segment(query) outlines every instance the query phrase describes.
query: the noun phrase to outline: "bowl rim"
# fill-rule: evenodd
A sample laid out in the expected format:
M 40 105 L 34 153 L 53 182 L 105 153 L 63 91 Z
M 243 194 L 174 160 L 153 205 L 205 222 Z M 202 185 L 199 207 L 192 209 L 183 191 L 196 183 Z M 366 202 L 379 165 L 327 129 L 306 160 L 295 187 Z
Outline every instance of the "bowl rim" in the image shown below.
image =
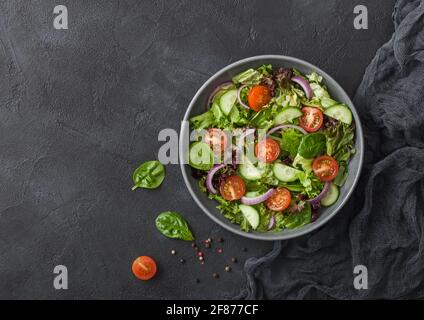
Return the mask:
M 188 165 L 183 163 L 183 152 L 185 144 L 182 137 L 187 136 L 186 130 L 191 130 L 182 124 L 180 129 L 179 150 L 179 163 L 185 184 L 188 189 L 191 196 L 206 215 L 219 225 L 229 231 L 241 236 L 253 239 L 267 241 L 286 240 L 301 236 L 311 232 L 319 228 L 325 224 L 337 214 L 346 203 L 351 196 L 358 183 L 362 171 L 364 154 L 364 145 L 362 125 L 359 116 L 351 99 L 338 82 L 328 74 L 316 66 L 308 62 L 298 58 L 282 55 L 270 54 L 268 55 L 261 55 L 253 56 L 236 61 L 222 68 L 214 74 L 199 88 L 189 104 L 182 121 L 188 121 L 192 109 L 198 98 L 208 86 L 224 73 L 235 67 L 258 60 L 282 60 L 285 62 L 291 62 L 300 64 L 317 72 L 326 80 L 333 82 L 337 89 L 345 98 L 344 102 L 348 104 L 354 117 L 356 128 L 356 140 L 360 146 L 360 152 L 355 153 L 355 157 L 359 157 L 358 168 L 352 184 L 345 197 L 341 202 L 336 204 L 336 206 L 332 212 L 321 220 L 318 220 L 301 228 L 296 232 L 288 234 L 284 234 L 280 232 L 271 233 L 263 232 L 246 232 L 233 227 L 231 222 L 224 222 L 219 219 L 203 205 L 202 201 L 197 197 L 190 183 L 186 169 Z

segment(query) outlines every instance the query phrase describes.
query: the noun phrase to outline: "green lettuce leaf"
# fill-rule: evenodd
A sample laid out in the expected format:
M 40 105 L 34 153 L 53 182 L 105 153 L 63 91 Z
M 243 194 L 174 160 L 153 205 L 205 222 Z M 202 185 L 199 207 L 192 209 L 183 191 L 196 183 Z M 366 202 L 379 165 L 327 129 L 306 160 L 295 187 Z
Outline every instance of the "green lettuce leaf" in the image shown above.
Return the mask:
M 216 122 L 215 120 L 214 113 L 210 110 L 207 111 L 207 112 L 191 118 L 190 121 L 190 127 L 193 129 L 204 129 L 212 127 L 214 127 Z

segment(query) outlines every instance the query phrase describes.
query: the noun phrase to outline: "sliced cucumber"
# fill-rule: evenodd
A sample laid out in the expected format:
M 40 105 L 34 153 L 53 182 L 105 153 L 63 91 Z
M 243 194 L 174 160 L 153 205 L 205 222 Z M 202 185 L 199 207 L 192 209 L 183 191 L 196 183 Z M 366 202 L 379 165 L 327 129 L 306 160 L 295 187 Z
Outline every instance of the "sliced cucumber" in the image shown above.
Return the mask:
M 352 122 L 352 114 L 350 110 L 347 106 L 343 105 L 339 104 L 341 105 L 337 105 L 330 107 L 324 111 L 324 114 L 335 119 L 347 124 L 351 124 Z
M 200 170 L 208 170 L 213 167 L 214 161 L 214 154 L 212 150 L 209 145 L 203 142 L 195 142 L 190 146 L 189 153 L 189 162 L 190 166 Z
M 254 198 L 261 195 L 262 194 L 258 191 L 250 191 L 246 193 L 245 196 L 247 198 Z
M 220 99 L 223 95 L 224 94 L 228 91 L 229 88 L 232 88 L 230 87 L 226 88 L 223 88 L 218 91 L 214 96 L 212 100 L 213 103 L 217 103 L 219 106 L 220 100 Z
M 301 171 L 281 163 L 275 163 L 273 167 L 273 171 L 276 178 L 281 181 L 286 182 L 292 182 L 297 180 L 298 179 L 298 175 Z
M 218 120 L 225 116 L 222 111 L 218 103 L 214 102 L 213 101 L 211 108 L 213 114 L 216 120 L 217 118 Z
M 330 189 L 323 199 L 321 201 L 321 205 L 326 206 L 330 206 L 336 202 L 339 196 L 339 188 L 335 185 L 332 183 L 330 187 Z
M 245 161 L 246 162 L 240 165 L 239 166 L 239 172 L 242 177 L 248 180 L 254 181 L 259 179 L 264 175 L 266 171 L 266 167 L 262 165 L 260 165 L 256 166 L 249 162 Z
M 235 89 L 231 89 L 222 95 L 220 99 L 220 107 L 224 114 L 228 115 L 231 111 L 231 110 L 235 103 L 237 98 L 237 90 Z
M 284 109 L 276 115 L 274 120 L 276 125 L 280 124 L 289 123 L 290 123 L 295 119 L 302 116 L 303 115 L 301 110 L 297 108 L 290 107 Z
M 260 218 L 258 211 L 253 207 L 252 206 L 244 205 L 239 205 L 239 209 L 240 209 L 243 215 L 249 223 L 253 229 L 255 229 L 259 226 Z

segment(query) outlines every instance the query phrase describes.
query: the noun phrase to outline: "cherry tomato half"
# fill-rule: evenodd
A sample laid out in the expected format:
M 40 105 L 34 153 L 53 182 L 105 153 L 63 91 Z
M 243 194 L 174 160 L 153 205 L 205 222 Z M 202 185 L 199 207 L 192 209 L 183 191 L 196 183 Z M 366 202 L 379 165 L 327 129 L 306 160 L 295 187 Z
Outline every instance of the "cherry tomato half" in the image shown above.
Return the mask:
M 291 195 L 288 189 L 284 188 L 277 188 L 276 192 L 270 197 L 267 199 L 265 203 L 268 208 L 273 211 L 277 211 L 279 212 L 283 211 L 289 207 L 291 202 Z
M 257 112 L 261 110 L 264 106 L 268 104 L 272 97 L 271 96 L 271 91 L 268 87 L 261 85 L 256 85 L 251 88 L 248 93 L 248 104 L 251 109 Z
M 280 153 L 280 147 L 278 143 L 274 140 L 272 138 L 268 138 L 266 139 L 261 141 L 256 144 L 255 149 L 255 153 L 259 160 L 263 162 L 270 163 L 276 160 L 278 157 Z
M 239 199 L 245 195 L 246 191 L 245 182 L 238 176 L 230 176 L 220 184 L 220 193 L 223 198 L 228 201 L 238 200 Z
M 323 156 L 318 157 L 313 161 L 312 168 L 314 173 L 319 179 L 320 180 L 326 182 L 326 181 L 330 181 L 336 178 L 338 174 L 339 167 L 337 161 L 333 158 L 329 156 L 325 155 Z
M 300 126 L 308 132 L 315 132 L 320 129 L 323 123 L 323 114 L 320 109 L 311 107 L 303 107 L 302 110 L 303 116 L 300 118 L 299 123 L 300 121 Z
M 141 256 L 137 258 L 133 261 L 132 267 L 132 271 L 133 273 L 138 279 L 143 280 L 148 280 L 154 277 L 157 271 L 157 267 L 156 263 L 151 257 L 147 256 Z
M 224 153 L 225 149 L 227 146 L 228 140 L 227 136 L 223 130 L 215 128 L 210 128 L 207 132 L 204 138 L 204 142 L 208 144 L 209 144 L 216 154 L 220 154 Z

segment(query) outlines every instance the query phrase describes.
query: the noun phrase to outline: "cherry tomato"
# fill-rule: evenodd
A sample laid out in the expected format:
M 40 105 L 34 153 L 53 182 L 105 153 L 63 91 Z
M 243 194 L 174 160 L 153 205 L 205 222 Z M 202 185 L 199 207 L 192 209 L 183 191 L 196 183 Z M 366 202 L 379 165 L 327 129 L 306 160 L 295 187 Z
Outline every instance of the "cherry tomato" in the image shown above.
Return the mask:
M 261 85 L 256 85 L 249 90 L 248 95 L 248 104 L 251 109 L 257 112 L 261 110 L 263 106 L 267 105 L 271 99 L 271 91 L 268 87 Z
M 279 212 L 283 211 L 289 207 L 291 202 L 291 195 L 288 189 L 284 188 L 277 188 L 276 192 L 270 197 L 267 199 L 265 203 L 268 208 L 273 211 L 277 211 Z
M 138 279 L 143 280 L 148 280 L 154 277 L 157 271 L 157 267 L 156 263 L 151 257 L 147 256 L 141 256 L 137 258 L 133 261 L 132 267 L 132 271 L 133 273 Z
M 302 110 L 303 115 L 300 119 L 300 126 L 308 132 L 315 132 L 320 129 L 323 123 L 323 114 L 320 109 L 311 107 L 303 107 Z
M 207 132 L 204 138 L 204 142 L 210 145 L 214 152 L 220 154 L 224 153 L 226 147 L 228 142 L 228 140 L 227 136 L 223 130 L 214 128 L 210 128 Z
M 246 191 L 245 182 L 238 176 L 230 176 L 220 184 L 220 193 L 223 198 L 228 201 L 238 200 L 239 199 L 245 195 Z
M 268 138 L 266 139 L 261 141 L 256 144 L 255 149 L 255 153 L 259 160 L 263 162 L 270 163 L 276 160 L 278 157 L 280 153 L 280 147 L 278 143 L 274 140 L 272 138 Z
M 330 181 L 336 178 L 338 174 L 339 167 L 337 161 L 333 158 L 329 156 L 325 155 L 323 156 L 318 157 L 313 161 L 312 168 L 314 173 L 319 179 L 320 180 L 326 182 L 326 181 Z

